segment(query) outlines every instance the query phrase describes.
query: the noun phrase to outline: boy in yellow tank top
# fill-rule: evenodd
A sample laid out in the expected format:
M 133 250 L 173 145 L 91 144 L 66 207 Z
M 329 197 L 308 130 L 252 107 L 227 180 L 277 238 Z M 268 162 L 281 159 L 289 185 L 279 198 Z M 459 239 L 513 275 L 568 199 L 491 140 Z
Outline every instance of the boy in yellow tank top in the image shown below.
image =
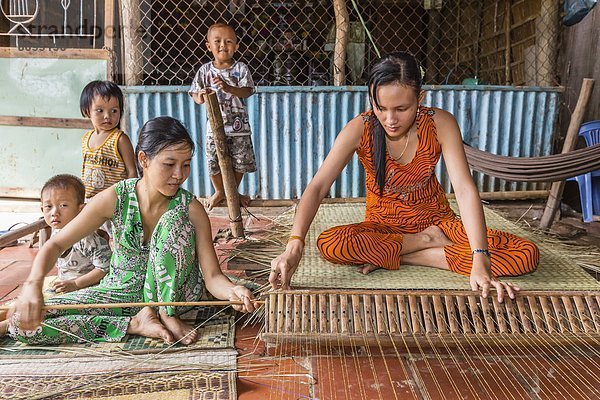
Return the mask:
M 86 133 L 82 139 L 82 154 L 83 158 L 82 171 L 82 178 L 86 191 L 85 196 L 87 201 L 104 189 L 126 178 L 137 177 L 134 151 L 130 139 L 120 128 L 120 121 L 123 109 L 123 95 L 119 87 L 113 81 L 91 81 L 83 90 L 80 99 L 80 109 L 83 116 L 89 118 L 95 128 Z

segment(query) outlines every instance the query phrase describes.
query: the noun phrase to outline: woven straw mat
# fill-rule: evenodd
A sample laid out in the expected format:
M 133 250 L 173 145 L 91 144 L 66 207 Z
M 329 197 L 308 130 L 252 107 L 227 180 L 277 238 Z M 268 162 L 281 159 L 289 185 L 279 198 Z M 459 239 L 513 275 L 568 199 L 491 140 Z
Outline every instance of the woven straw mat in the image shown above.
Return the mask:
M 306 246 L 303 258 L 292 280 L 292 286 L 296 288 L 341 288 L 406 289 L 470 290 L 468 277 L 448 271 L 419 266 L 403 266 L 398 270 L 392 271 L 380 269 L 363 276 L 356 267 L 333 264 L 323 259 L 316 246 L 316 239 L 321 232 L 335 226 L 364 221 L 365 207 L 364 203 L 353 204 L 322 204 L 312 224 L 306 239 Z M 544 243 L 543 238 L 526 231 L 493 211 L 484 207 L 488 227 L 507 231 L 531 240 L 539 246 L 541 253 L 541 260 L 536 272 L 520 277 L 505 278 L 518 285 L 524 290 L 600 290 L 600 284 L 580 267 L 567 255 L 568 246 Z M 456 202 L 451 202 L 452 206 L 456 209 Z

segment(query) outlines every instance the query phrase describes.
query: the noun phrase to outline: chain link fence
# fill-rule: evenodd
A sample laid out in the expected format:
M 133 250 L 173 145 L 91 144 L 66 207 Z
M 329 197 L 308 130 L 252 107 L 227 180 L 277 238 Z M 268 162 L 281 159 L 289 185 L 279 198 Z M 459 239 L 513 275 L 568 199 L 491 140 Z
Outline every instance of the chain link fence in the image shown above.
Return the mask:
M 197 69 L 212 58 L 205 45 L 207 29 L 215 22 L 226 22 L 235 29 L 240 45 L 236 58 L 248 64 L 256 85 L 294 86 L 299 85 L 364 85 L 370 64 L 380 54 L 402 50 L 414 53 L 426 69 L 425 84 L 475 84 L 549 86 L 557 85 L 556 66 L 560 2 L 555 0 L 314 0 L 279 1 L 246 0 L 114 0 L 114 20 L 120 22 L 111 45 L 116 55 L 116 73 L 114 78 L 118 83 L 130 85 L 189 85 Z M 33 46 L 44 41 L 66 47 L 99 48 L 109 45 L 97 30 L 104 20 L 107 0 L 0 0 L 0 46 Z M 43 36 L 45 27 L 55 26 L 54 36 Z M 31 10 L 36 6 L 38 10 L 34 18 Z

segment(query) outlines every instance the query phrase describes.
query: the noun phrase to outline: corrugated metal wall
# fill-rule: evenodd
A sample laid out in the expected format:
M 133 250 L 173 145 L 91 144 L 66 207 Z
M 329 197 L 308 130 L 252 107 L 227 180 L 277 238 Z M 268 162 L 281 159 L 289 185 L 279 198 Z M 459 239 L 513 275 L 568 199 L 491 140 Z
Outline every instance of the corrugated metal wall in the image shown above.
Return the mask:
M 241 185 L 241 192 L 265 199 L 298 198 L 320 166 L 340 129 L 352 118 L 367 108 L 367 87 L 259 87 L 256 94 L 247 99 L 258 169 L 256 173 L 246 175 Z M 529 157 L 551 154 L 560 89 L 556 88 L 537 88 L 482 86 L 426 86 L 425 105 L 442 108 L 455 115 L 466 142 L 477 148 L 496 154 Z M 126 100 L 125 125 L 135 145 L 139 129 L 145 121 L 156 116 L 169 115 L 182 121 L 198 145 L 190 177 L 184 187 L 200 196 L 209 195 L 213 190 L 206 170 L 205 145 L 206 115 L 204 106 L 197 106 L 186 93 L 188 86 L 160 86 L 155 87 L 125 87 Z M 365 195 L 364 172 L 355 155 L 329 192 L 331 197 L 359 197 Z M 475 173 L 475 180 L 480 191 L 533 190 L 543 188 L 544 184 L 524 184 L 505 181 Z M 436 172 L 446 190 L 450 192 L 450 184 L 441 162 Z

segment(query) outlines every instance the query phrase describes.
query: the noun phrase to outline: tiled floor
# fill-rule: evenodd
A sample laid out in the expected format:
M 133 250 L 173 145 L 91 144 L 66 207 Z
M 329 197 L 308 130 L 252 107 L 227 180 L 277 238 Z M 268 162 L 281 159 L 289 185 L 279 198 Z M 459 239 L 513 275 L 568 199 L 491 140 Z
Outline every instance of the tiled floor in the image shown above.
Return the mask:
M 258 339 L 261 327 L 259 322 L 244 327 L 244 318 L 237 322 L 235 345 L 239 352 L 237 389 L 239 400 L 270 399 L 496 399 L 600 399 L 600 339 L 585 348 L 574 348 L 570 346 L 515 346 L 495 351 L 488 346 L 465 346 L 462 351 L 442 348 L 424 348 L 400 349 L 358 346 L 340 349 L 336 346 L 309 347 L 301 344 L 290 346 L 266 349 L 264 343 Z M 18 295 L 20 283 L 25 279 L 37 250 L 21 245 L 0 250 L 0 302 L 4 302 Z M 229 224 L 223 210 L 211 214 L 214 234 Z M 267 218 L 254 223 L 254 227 L 266 224 Z

